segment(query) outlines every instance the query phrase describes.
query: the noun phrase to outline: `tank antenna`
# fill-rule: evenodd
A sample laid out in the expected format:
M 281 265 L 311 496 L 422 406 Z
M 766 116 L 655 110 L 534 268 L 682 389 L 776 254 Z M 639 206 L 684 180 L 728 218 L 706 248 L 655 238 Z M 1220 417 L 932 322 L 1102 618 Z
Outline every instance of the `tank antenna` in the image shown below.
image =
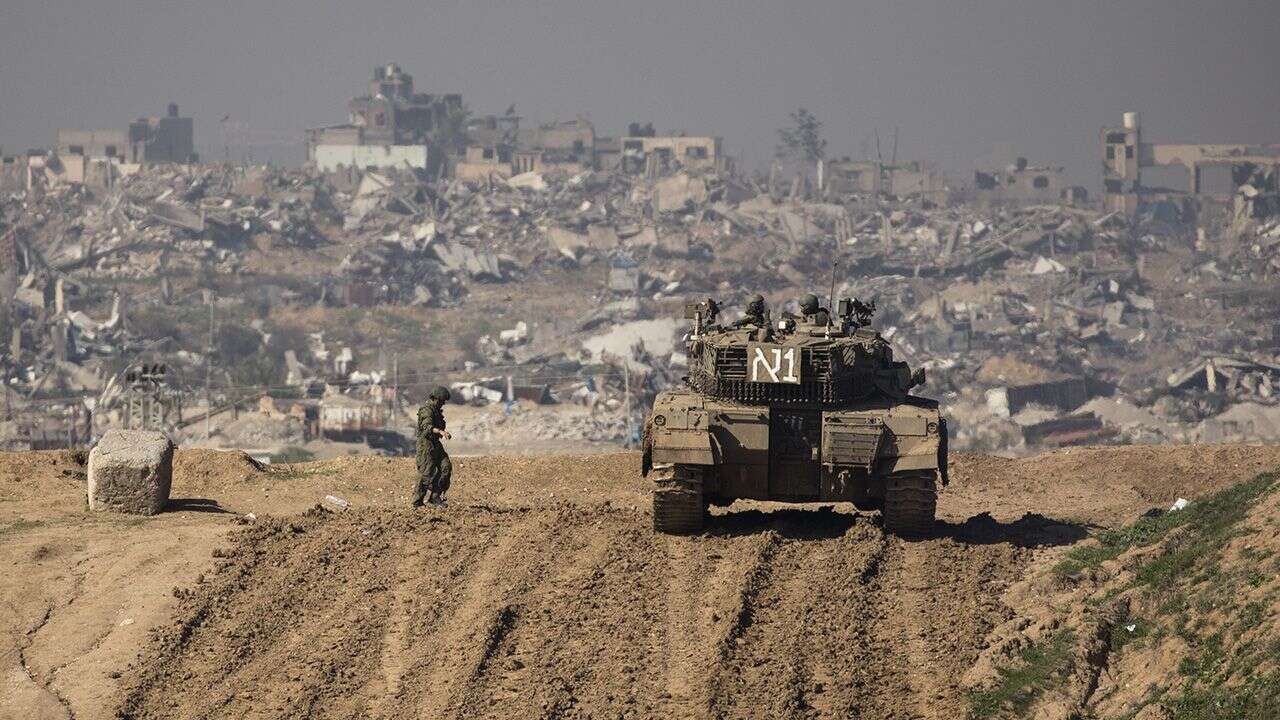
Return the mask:
M 834 298 L 839 258 L 838 254 L 840 245 L 839 238 L 840 231 L 838 227 L 837 230 L 833 235 L 832 273 L 827 316 L 828 321 L 827 325 L 829 333 L 833 323 L 832 312 L 835 307 Z

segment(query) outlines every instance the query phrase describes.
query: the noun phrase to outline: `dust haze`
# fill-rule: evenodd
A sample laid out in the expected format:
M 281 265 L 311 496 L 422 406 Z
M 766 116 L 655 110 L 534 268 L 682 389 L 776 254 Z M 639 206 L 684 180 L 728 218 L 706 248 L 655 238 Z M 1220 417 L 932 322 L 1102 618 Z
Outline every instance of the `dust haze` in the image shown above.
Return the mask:
M 1097 184 L 1091 154 L 1097 128 L 1127 109 L 1143 109 L 1169 141 L 1272 142 L 1280 105 L 1272 74 L 1280 59 L 1271 31 L 1280 21 L 1280 7 L 1264 2 L 1018 2 L 1003 0 L 963 3 L 912 0 L 890 3 L 653 2 L 639 5 L 581 2 L 310 3 L 287 0 L 275 3 L 51 2 L 16 0 L 5 7 L 0 28 L 1 147 L 10 152 L 49 144 L 49 127 L 103 126 L 172 100 L 188 108 L 202 129 L 201 154 L 221 157 L 218 121 L 229 113 L 228 140 L 233 156 L 300 164 L 303 128 L 344 119 L 334 101 L 365 80 L 369 67 L 394 59 L 415 73 L 424 92 L 463 92 L 472 107 L 497 111 L 514 102 L 522 114 L 543 122 L 583 112 L 602 129 L 614 132 L 635 120 L 653 120 L 662 130 L 714 131 L 752 167 L 769 162 L 776 142 L 773 130 L 795 106 L 807 106 L 827 123 L 834 156 L 874 154 L 874 132 L 886 140 L 899 127 L 901 155 L 933 159 L 957 173 L 988 157 L 1001 165 L 1022 154 L 1041 164 L 1065 165 L 1078 184 Z
M 0 567 L 0 720 L 156 720 L 172 718 L 731 718 L 1267 720 L 1280 716 L 1280 192 L 1279 4 L 1272 2 L 703 2 L 367 3 L 8 0 L 0 10 Z

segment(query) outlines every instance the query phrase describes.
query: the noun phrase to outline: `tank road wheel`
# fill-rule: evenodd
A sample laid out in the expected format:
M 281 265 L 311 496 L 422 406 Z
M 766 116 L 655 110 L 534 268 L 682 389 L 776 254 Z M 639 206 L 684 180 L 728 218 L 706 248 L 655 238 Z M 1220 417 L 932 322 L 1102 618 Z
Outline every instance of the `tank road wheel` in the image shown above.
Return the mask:
M 936 511 L 936 471 L 929 470 L 897 473 L 887 476 L 883 512 L 883 522 L 886 532 L 900 536 L 924 536 L 932 533 Z
M 655 466 L 647 476 L 654 482 L 653 497 L 653 525 L 656 532 L 667 534 L 697 534 L 703 529 L 705 507 L 702 490 L 703 486 L 701 469 L 686 466 L 665 464 Z

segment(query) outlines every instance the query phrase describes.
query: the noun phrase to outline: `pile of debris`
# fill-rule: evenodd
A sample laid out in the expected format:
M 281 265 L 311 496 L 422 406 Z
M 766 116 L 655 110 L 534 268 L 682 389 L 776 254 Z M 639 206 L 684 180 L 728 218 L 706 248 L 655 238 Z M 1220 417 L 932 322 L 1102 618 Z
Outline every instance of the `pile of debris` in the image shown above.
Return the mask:
M 1232 213 L 1216 218 L 1185 203 L 1153 202 L 1135 217 L 1065 206 L 990 207 L 954 199 L 801 192 L 804 182 L 787 191 L 766 180 L 711 170 L 681 170 L 654 177 L 617 171 L 523 173 L 507 179 L 442 179 L 410 169 L 315 171 L 256 167 L 147 165 L 103 191 L 55 185 L 0 198 L 4 236 L 15 271 L 9 387 L 24 398 L 101 394 L 127 358 L 147 352 L 122 320 L 129 303 L 218 307 L 218 298 L 175 292 L 169 283 L 215 277 L 276 288 L 276 295 L 298 305 L 456 306 L 484 286 L 500 284 L 516 305 L 526 281 L 571 275 L 593 278 L 583 313 L 571 319 L 527 316 L 510 328 L 469 336 L 465 369 L 450 378 L 469 403 L 500 403 L 547 396 L 636 417 L 655 392 L 680 380 L 682 322 L 668 318 L 684 299 L 713 296 L 733 320 L 749 293 L 763 292 L 776 315 L 807 291 L 857 297 L 878 303 L 877 325 L 903 358 L 930 371 L 929 395 L 941 396 L 958 417 L 954 447 L 1014 448 L 1034 444 L 1189 438 L 1233 407 L 1277 404 L 1280 326 L 1265 310 L 1280 305 L 1280 219 L 1270 177 L 1241 185 Z M 207 372 L 204 344 L 168 349 L 189 387 Z M 327 358 L 307 354 L 326 370 L 309 374 L 295 356 L 286 363 L 290 386 L 333 385 Z M 1017 347 L 1017 363 L 1037 372 L 1010 376 L 1007 354 Z M 146 288 L 106 309 L 131 284 Z M 270 348 L 271 329 L 257 326 L 261 348 Z M 1214 433 L 1241 426 L 1223 421 Z
M 622 443 L 627 439 L 629 431 L 625 416 L 614 413 L 568 413 L 530 408 L 521 402 L 505 410 L 497 410 L 484 413 L 453 424 L 452 431 L 458 438 L 470 442 L 500 445 L 520 446 L 539 441 L 569 441 L 599 443 Z

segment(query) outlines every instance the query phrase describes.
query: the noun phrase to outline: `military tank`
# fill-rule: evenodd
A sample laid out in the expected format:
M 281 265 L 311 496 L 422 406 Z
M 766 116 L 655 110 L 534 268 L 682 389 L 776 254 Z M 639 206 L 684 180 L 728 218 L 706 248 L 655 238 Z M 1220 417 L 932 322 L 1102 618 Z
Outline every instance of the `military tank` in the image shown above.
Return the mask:
M 924 535 L 933 529 L 938 488 L 947 484 L 947 428 L 936 401 L 910 394 L 926 380 L 923 368 L 914 372 L 903 362 L 895 362 L 889 342 L 869 327 L 875 306 L 844 298 L 832 314 L 810 296 L 806 313 L 772 322 L 765 313 L 726 327 L 717 323 L 719 308 L 713 300 L 685 305 L 685 315 L 694 325 L 686 340 L 688 371 L 683 387 L 661 392 L 644 426 L 642 471 L 653 484 L 653 522 L 655 531 L 671 534 L 700 533 L 711 505 L 724 506 L 741 499 L 793 502 L 851 502 L 860 510 L 881 510 L 886 531 L 900 535 Z

